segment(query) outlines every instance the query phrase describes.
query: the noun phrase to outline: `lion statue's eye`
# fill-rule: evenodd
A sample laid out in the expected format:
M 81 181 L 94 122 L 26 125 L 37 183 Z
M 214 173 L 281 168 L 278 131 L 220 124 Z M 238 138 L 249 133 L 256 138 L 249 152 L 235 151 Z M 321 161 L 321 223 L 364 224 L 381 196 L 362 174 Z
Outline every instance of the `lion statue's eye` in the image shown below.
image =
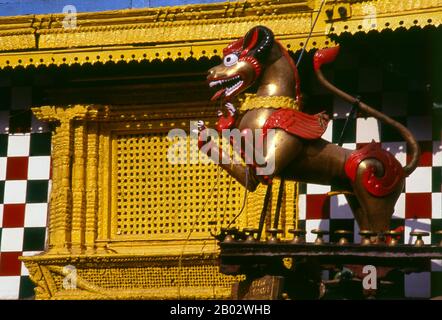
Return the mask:
M 234 54 L 230 54 L 226 56 L 225 56 L 223 60 L 224 65 L 229 67 L 237 63 L 238 59 L 238 56 Z

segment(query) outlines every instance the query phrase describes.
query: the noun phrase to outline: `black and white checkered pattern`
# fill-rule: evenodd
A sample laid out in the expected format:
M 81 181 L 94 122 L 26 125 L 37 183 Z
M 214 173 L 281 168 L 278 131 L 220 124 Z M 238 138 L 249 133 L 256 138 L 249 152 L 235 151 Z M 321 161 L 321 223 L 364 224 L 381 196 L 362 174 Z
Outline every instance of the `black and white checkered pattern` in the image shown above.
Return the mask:
M 434 111 L 429 100 L 428 84 L 424 69 L 413 67 L 413 63 L 420 63 L 424 54 L 413 56 L 409 53 L 404 55 L 410 59 L 409 64 L 397 66 L 399 59 L 393 60 L 386 66 L 382 63 L 382 59 L 371 59 L 366 57 L 377 48 L 371 46 L 371 51 L 363 53 L 362 49 L 345 51 L 344 44 L 341 53 L 336 62 L 325 70 L 328 78 L 344 91 L 360 96 L 362 101 L 366 102 L 408 127 L 420 144 L 422 154 L 417 168 L 406 180 L 406 185 L 395 207 L 391 229 L 401 226 L 405 228 L 403 242 L 410 244 L 415 241 L 408 234 L 413 230 L 431 231 L 431 236 L 423 238 L 426 244 L 437 244 L 442 239 L 434 233 L 442 228 L 442 115 Z M 331 190 L 330 186 L 307 184 L 301 184 L 299 201 L 301 225 L 307 229 L 307 241 L 313 241 L 316 237 L 309 232 L 316 228 L 329 230 L 333 241 L 336 241 L 334 231 L 341 229 L 354 231 L 354 242 L 360 242 L 359 230 L 352 213 L 343 195 L 334 196 L 330 198 L 325 194 Z M 405 166 L 407 159 L 407 147 L 401 136 L 393 129 L 371 117 L 365 118 L 361 115 L 350 121 L 345 134 L 343 148 L 356 149 L 373 140 L 381 143 L 381 147 L 391 152 Z M 334 117 L 322 138 L 337 144 L 346 119 L 350 112 L 351 106 L 338 98 L 326 93 L 313 79 L 310 86 L 311 90 L 307 96 L 307 110 L 316 112 L 324 110 Z M 420 297 L 425 298 L 442 295 L 442 261 L 432 261 L 432 272 L 413 273 L 404 276 L 404 293 L 406 297 Z M 401 51 L 400 47 L 391 50 Z M 359 55 L 354 55 L 355 51 L 359 51 Z

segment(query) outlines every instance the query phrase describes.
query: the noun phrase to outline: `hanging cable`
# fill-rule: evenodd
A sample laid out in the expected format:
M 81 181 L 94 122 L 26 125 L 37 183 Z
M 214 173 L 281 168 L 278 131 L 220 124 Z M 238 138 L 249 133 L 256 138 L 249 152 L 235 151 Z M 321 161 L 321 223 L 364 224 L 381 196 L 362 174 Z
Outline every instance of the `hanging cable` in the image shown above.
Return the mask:
M 248 193 L 248 172 L 249 168 L 247 166 L 246 168 L 245 175 L 246 181 L 245 190 L 242 207 L 241 207 L 240 211 L 229 224 L 228 223 L 227 229 L 231 226 L 242 213 L 244 210 Z
M 327 0 L 322 0 L 321 4 L 316 17 L 310 30 L 309 34 L 303 47 L 297 62 L 296 65 L 296 67 L 298 67 L 306 50 L 306 48 L 314 30 L 316 24 L 318 20 L 324 5 L 325 4 Z

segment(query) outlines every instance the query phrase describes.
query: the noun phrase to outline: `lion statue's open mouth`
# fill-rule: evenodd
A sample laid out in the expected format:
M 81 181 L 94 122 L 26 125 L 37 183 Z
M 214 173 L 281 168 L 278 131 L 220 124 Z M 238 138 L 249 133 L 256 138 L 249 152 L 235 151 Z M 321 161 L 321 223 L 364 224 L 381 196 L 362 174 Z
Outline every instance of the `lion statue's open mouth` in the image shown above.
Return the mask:
M 222 96 L 226 97 L 227 98 L 235 95 L 242 91 L 242 90 L 245 86 L 244 87 L 245 82 L 242 79 L 240 75 L 238 75 L 228 78 L 213 80 L 210 81 L 209 84 L 210 87 L 223 87 L 217 91 L 213 96 L 211 99 L 213 101 L 218 99 Z

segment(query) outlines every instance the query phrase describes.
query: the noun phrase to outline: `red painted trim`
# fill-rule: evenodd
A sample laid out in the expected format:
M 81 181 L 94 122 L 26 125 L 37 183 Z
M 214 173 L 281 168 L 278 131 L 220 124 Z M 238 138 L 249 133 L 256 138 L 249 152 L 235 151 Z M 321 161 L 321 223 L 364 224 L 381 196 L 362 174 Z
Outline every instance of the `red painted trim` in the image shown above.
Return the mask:
M 331 48 L 321 49 L 316 52 L 314 56 L 313 62 L 314 64 L 314 70 L 317 71 L 320 69 L 323 64 L 327 64 L 333 62 L 336 58 L 340 50 L 340 46 L 336 46 Z
M 223 49 L 223 55 L 226 56 L 233 53 L 238 53 L 242 51 L 243 44 L 244 38 L 239 38 L 241 39 L 236 40 L 228 45 L 227 47 Z
M 345 172 L 352 182 L 355 182 L 359 165 L 363 161 L 370 158 L 373 158 L 381 162 L 384 169 L 384 174 L 381 176 L 377 176 L 376 168 L 374 166 L 370 166 L 365 169 L 362 174 L 362 183 L 365 189 L 371 194 L 378 197 L 386 196 L 394 190 L 403 178 L 405 174 L 401 165 L 397 159 L 390 153 L 384 150 L 377 143 L 373 142 L 353 152 L 347 160 L 345 164 Z
M 257 42 L 258 38 L 258 29 L 256 28 L 253 33 L 252 38 L 249 44 L 247 44 L 247 46 L 241 53 L 240 57 L 242 58 L 246 56 L 250 50 L 254 48 Z
M 216 129 L 218 132 L 222 132 L 223 129 L 228 129 L 232 128 L 235 123 L 236 120 L 235 117 L 229 114 L 226 116 L 223 115 L 218 118 L 218 123 L 217 121 Z
M 284 130 L 289 133 L 304 139 L 317 139 L 322 136 L 327 128 L 328 122 L 328 118 L 323 112 L 315 115 L 311 115 L 292 109 L 279 109 L 270 115 L 263 127 L 263 134 L 265 135 L 268 129 L 278 128 Z
M 255 77 L 254 79 L 258 78 L 261 73 L 262 69 L 261 70 L 261 66 L 258 61 L 258 60 L 251 56 L 247 56 L 240 58 L 240 61 L 244 61 L 247 62 L 252 65 L 253 68 L 255 72 Z

